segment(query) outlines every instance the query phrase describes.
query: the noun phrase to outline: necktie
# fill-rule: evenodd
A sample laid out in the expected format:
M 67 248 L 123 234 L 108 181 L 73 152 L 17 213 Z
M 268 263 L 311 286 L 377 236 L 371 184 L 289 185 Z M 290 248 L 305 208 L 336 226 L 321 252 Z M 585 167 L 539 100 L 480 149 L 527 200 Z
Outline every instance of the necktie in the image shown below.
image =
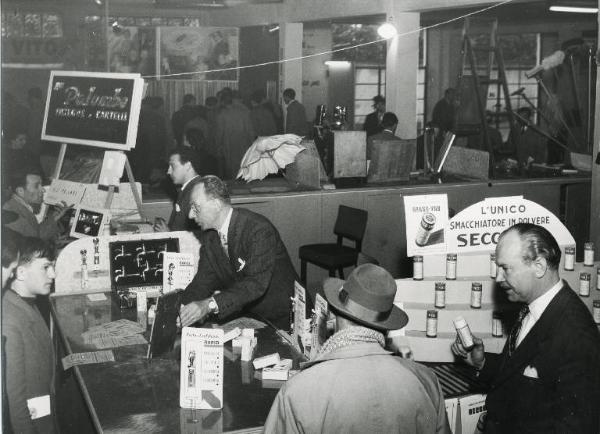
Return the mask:
M 228 245 L 227 238 L 226 234 L 222 233 L 219 232 L 220 239 L 221 243 L 226 255 L 229 256 L 228 251 Z
M 512 329 L 508 338 L 508 352 L 509 358 L 513 354 L 517 346 L 517 342 L 518 338 L 523 322 L 524 318 L 526 317 L 529 312 L 529 307 L 526 305 L 521 308 L 518 315 L 517 320 Z

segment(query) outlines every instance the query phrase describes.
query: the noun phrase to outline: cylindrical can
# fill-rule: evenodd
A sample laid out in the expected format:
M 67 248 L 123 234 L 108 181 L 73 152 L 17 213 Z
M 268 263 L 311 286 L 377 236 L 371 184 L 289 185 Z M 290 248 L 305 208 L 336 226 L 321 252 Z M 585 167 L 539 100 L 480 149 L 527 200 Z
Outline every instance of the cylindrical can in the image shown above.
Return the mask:
M 502 337 L 503 335 L 502 314 L 502 313 L 498 311 L 494 311 L 492 315 L 492 336 L 497 337 Z
M 472 334 L 468 325 L 466 321 L 462 316 L 458 316 L 453 320 L 454 324 L 456 330 L 460 340 L 465 350 L 470 351 L 474 347 L 474 343 Z
M 594 244 L 591 242 L 586 242 L 584 245 L 584 266 L 593 266 L 594 264 Z
M 600 300 L 594 300 L 593 303 L 593 317 L 596 324 L 600 324 Z
M 435 225 L 436 219 L 435 215 L 431 213 L 425 213 L 422 217 L 421 221 L 418 228 L 415 241 L 418 246 L 425 246 L 429 240 L 431 232 Z
M 438 314 L 436 310 L 427 310 L 426 334 L 427 337 L 435 337 L 437 336 L 437 332 Z
M 491 253 L 490 256 L 490 277 L 495 278 L 496 278 L 497 274 L 496 256 L 495 253 Z
M 148 311 L 147 317 L 148 325 L 151 326 L 154 322 L 156 314 L 156 305 L 151 305 Z
M 565 256 L 564 269 L 568 271 L 573 271 L 574 269 L 575 257 L 576 248 L 571 246 L 565 248 Z
M 597 272 L 596 289 L 599 290 L 600 290 L 600 267 L 597 268 Z
M 590 294 L 590 285 L 591 277 L 590 273 L 585 272 L 581 272 L 583 273 L 580 273 L 580 282 L 579 295 L 583 297 L 588 297 Z
M 446 286 L 444 282 L 436 282 L 435 285 L 435 307 L 438 308 L 445 308 L 445 296 Z
M 449 280 L 455 280 L 456 278 L 457 259 L 457 255 L 450 253 L 452 254 L 447 254 L 446 267 L 446 279 Z
M 423 280 L 424 273 L 423 272 L 423 256 L 417 255 L 416 254 L 413 258 L 413 280 Z
M 474 282 L 472 283 L 471 294 L 471 299 L 470 304 L 471 308 L 477 309 L 481 308 L 482 296 L 482 283 L 478 282 Z

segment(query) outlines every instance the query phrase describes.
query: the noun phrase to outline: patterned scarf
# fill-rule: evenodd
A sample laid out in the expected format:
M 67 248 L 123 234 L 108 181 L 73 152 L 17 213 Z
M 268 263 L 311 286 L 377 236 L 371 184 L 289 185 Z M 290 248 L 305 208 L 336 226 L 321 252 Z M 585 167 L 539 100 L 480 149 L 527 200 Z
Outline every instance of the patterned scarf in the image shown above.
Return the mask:
M 385 340 L 383 333 L 375 330 L 360 326 L 352 326 L 337 332 L 328 339 L 323 345 L 316 358 L 316 359 L 320 359 L 332 352 L 340 348 L 341 348 L 359 343 L 377 343 L 384 348 Z

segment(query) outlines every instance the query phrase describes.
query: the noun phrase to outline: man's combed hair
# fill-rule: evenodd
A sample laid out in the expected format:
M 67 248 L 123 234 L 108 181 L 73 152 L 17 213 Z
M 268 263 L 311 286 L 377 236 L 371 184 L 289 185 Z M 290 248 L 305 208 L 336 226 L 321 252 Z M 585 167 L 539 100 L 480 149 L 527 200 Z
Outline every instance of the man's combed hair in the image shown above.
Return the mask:
M 540 226 L 529 223 L 518 223 L 505 230 L 501 236 L 510 231 L 516 231 L 523 242 L 523 247 L 522 258 L 525 263 L 530 263 L 537 258 L 541 257 L 545 258 L 550 269 L 557 270 L 559 266 L 561 257 L 561 251 L 556 240 L 548 230 Z
M 218 177 L 213 175 L 208 175 L 201 178 L 199 182 L 204 185 L 205 192 L 207 196 L 221 200 L 222 202 L 230 204 L 231 203 L 230 194 L 227 186 L 225 182 Z
M 18 265 L 26 265 L 39 258 L 44 258 L 53 261 L 55 258 L 55 248 L 52 243 L 33 237 L 23 237 L 20 247 L 20 255 Z
M 396 115 L 391 112 L 387 112 L 383 115 L 381 125 L 384 128 L 388 128 L 392 127 L 397 124 L 398 124 L 398 119 Z
M 189 147 L 183 146 L 179 146 L 170 151 L 170 156 L 177 155 L 179 156 L 179 160 L 182 165 L 191 162 L 193 169 L 197 172 L 197 168 L 199 164 L 197 153 L 194 149 Z
M 295 99 L 296 95 L 296 94 L 295 90 L 291 88 L 284 89 L 283 96 L 289 97 L 291 99 Z

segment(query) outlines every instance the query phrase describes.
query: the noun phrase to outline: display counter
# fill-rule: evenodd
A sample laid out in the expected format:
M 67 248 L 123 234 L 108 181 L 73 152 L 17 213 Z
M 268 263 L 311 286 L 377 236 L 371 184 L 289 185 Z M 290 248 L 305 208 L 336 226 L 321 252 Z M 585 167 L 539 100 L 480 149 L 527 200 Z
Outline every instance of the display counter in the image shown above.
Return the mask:
M 146 358 L 147 345 L 135 345 L 113 348 L 115 361 L 97 364 L 83 365 L 72 367 L 95 430 L 100 433 L 133 433 L 262 432 L 262 427 L 279 388 L 284 383 L 279 381 L 262 381 L 250 362 L 242 362 L 238 354 L 232 352 L 231 343 L 224 346 L 224 406 L 222 410 L 187 410 L 179 407 L 180 351 L 178 343 L 172 353 L 150 360 Z M 136 321 L 136 309 L 120 309 L 117 299 L 108 292 L 104 301 L 91 301 L 86 294 L 53 296 L 50 301 L 52 318 L 58 340 L 60 356 L 96 350 L 83 343 L 81 333 L 93 326 L 121 319 Z M 257 330 L 258 344 L 255 353 L 256 357 L 278 352 L 282 358 L 292 358 L 296 370 L 303 357 L 284 339 L 285 335 L 270 326 Z

